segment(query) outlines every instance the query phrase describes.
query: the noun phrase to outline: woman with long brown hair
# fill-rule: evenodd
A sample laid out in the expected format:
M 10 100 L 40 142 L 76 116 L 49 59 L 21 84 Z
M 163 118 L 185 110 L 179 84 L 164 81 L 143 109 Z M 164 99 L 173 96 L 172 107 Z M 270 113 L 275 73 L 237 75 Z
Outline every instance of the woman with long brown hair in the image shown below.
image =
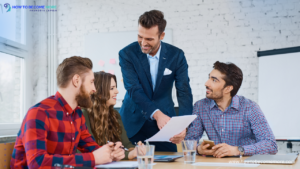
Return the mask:
M 96 93 L 91 96 L 93 104 L 92 108 L 87 110 L 83 109 L 83 114 L 86 120 L 86 124 L 90 132 L 94 137 L 99 146 L 104 145 L 109 141 L 114 142 L 121 141 L 125 148 L 129 149 L 129 151 L 125 151 L 125 159 L 131 159 L 135 158 L 137 153 L 134 149 L 135 147 L 129 140 L 127 136 L 126 131 L 123 125 L 120 114 L 113 108 L 116 103 L 116 98 L 118 93 L 117 86 L 116 76 L 109 73 L 106 73 L 102 71 L 100 72 L 95 72 L 94 75 L 95 79 L 94 81 L 96 89 Z M 142 144 L 139 141 L 138 145 Z

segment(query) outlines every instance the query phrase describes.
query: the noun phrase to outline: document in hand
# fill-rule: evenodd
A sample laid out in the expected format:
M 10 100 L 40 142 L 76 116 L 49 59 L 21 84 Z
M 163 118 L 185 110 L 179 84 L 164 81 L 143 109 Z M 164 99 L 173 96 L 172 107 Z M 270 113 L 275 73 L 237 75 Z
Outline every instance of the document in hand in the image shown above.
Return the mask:
M 170 142 L 169 139 L 176 135 L 180 133 L 188 127 L 194 120 L 197 116 L 195 115 L 187 115 L 183 116 L 180 116 L 172 117 L 170 120 L 160 131 L 150 138 L 144 141 L 149 141 L 149 142 L 153 141 L 158 142 Z

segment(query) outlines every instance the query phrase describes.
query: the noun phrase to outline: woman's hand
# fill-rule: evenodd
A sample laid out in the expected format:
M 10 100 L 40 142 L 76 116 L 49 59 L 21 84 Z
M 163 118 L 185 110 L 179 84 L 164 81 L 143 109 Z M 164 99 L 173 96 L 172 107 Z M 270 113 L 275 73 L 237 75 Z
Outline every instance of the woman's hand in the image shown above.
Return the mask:
M 118 161 L 122 160 L 125 156 L 125 152 L 124 149 L 120 148 L 124 146 L 122 144 L 121 142 L 117 142 L 116 141 L 115 146 L 112 146 L 113 152 L 112 150 L 111 156 L 113 159 L 113 161 Z
M 137 147 L 134 148 L 134 149 L 130 151 L 128 155 L 128 159 L 131 160 L 135 158 L 136 156 L 137 158 Z M 144 144 L 140 141 L 136 144 L 139 146 L 143 145 Z

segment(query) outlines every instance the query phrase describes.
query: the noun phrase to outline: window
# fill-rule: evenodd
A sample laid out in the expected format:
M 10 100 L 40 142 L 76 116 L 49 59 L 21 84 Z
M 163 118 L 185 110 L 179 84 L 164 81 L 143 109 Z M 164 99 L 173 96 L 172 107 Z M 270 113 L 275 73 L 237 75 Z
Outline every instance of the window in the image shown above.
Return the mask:
M 0 20 L 1 26 L 0 37 L 5 38 L 5 39 L 25 45 L 25 37 L 26 37 L 24 32 L 26 32 L 25 27 L 25 13 L 26 9 L 14 9 L 13 6 L 20 6 L 25 4 L 24 0 L 0 0 Z
M 23 112 L 23 106 L 24 102 L 23 95 L 23 76 L 22 72 L 23 69 L 24 59 L 11 55 L 3 53 L 0 53 L 0 108 L 1 106 L 0 113 L 0 124 L 9 123 L 20 123 L 22 118 Z
M 10 135 L 16 135 L 19 129 L 24 116 L 25 106 L 25 101 L 24 97 L 25 93 L 24 86 L 25 88 L 25 59 L 29 56 L 28 53 L 29 45 L 26 37 L 28 37 L 28 27 L 27 23 L 28 21 L 27 10 L 22 8 L 14 8 L 14 6 L 21 6 L 26 5 L 26 0 L 0 0 L 0 137 Z

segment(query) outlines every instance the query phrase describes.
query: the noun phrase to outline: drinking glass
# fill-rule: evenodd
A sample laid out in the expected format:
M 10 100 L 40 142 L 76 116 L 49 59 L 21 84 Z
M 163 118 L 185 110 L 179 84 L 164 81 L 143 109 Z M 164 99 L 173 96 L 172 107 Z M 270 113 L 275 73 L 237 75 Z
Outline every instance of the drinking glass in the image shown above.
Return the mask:
M 182 143 L 182 148 L 184 156 L 184 163 L 191 164 L 195 162 L 196 154 L 197 141 L 195 140 L 183 140 Z
M 155 146 L 153 145 L 138 145 L 137 148 L 137 152 L 138 168 L 141 169 L 152 169 L 154 160 L 154 156 Z

